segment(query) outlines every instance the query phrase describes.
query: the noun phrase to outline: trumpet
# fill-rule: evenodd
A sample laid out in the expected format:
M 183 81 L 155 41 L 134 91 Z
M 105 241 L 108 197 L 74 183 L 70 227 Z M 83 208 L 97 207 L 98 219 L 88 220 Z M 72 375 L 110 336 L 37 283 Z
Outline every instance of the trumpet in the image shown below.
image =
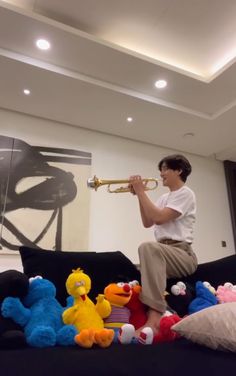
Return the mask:
M 119 193 L 130 192 L 131 190 L 129 186 L 125 186 L 125 187 L 122 186 L 117 188 L 113 190 L 111 190 L 110 186 L 116 184 L 129 184 L 129 179 L 117 180 L 104 180 L 98 179 L 95 175 L 94 177 L 87 180 L 87 184 L 88 188 L 95 189 L 96 192 L 98 188 L 103 185 L 107 185 L 107 191 L 110 193 Z M 158 185 L 158 180 L 155 178 L 146 178 L 141 180 L 144 183 L 154 182 L 154 186 L 148 187 L 146 184 L 145 188 L 145 191 L 152 190 L 156 189 Z

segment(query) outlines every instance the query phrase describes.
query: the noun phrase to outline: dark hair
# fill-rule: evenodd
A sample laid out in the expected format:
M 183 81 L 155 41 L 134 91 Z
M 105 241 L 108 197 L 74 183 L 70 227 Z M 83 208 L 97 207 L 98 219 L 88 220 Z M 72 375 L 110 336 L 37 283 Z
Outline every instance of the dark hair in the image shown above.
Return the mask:
M 161 171 L 163 164 L 167 166 L 167 168 L 174 170 L 182 171 L 180 175 L 181 180 L 184 182 L 186 182 L 187 178 L 191 173 L 192 169 L 191 165 L 188 160 L 187 158 L 182 155 L 176 154 L 165 157 L 161 160 L 158 165 L 159 170 Z

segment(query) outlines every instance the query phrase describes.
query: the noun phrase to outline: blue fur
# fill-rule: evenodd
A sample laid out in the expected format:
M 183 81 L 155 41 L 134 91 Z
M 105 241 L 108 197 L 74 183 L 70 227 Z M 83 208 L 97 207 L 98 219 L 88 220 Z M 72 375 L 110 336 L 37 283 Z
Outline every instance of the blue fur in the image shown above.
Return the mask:
M 190 314 L 197 312 L 201 310 L 217 304 L 218 303 L 217 299 L 213 293 L 209 291 L 210 290 L 206 287 L 204 285 L 201 281 L 197 281 L 199 282 L 196 282 L 196 297 L 190 304 L 188 308 L 189 315 Z
M 72 325 L 64 325 L 62 318 L 62 313 L 64 309 L 56 299 L 56 289 L 53 283 L 48 280 L 40 278 L 35 278 L 30 284 L 28 293 L 23 300 L 23 305 L 18 298 L 13 298 L 9 297 L 5 299 L 2 304 L 2 315 L 5 317 L 10 317 L 24 328 L 27 343 L 31 346 L 36 347 L 49 347 L 57 345 L 75 345 L 74 337 L 77 333 L 76 328 Z

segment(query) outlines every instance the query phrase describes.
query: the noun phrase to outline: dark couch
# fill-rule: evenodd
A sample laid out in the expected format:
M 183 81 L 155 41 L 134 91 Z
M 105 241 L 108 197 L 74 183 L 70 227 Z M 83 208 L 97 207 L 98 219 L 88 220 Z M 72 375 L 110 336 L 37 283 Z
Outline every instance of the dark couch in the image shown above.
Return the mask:
M 27 347 L 11 350 L 0 350 L 0 376 L 72 376 L 76 375 L 119 376 L 125 375 L 129 376 L 146 375 L 169 376 L 190 376 L 209 375 L 220 376 L 224 374 L 228 376 L 236 374 L 236 354 L 228 352 L 213 350 L 203 346 L 197 345 L 185 339 L 181 338 L 172 342 L 147 346 L 137 345 L 128 345 L 112 344 L 109 348 L 103 349 L 96 347 L 85 349 L 76 346 L 68 347 L 57 347 L 40 349 Z M 24 247 L 20 249 L 24 271 L 29 277 L 39 274 L 53 281 L 57 288 L 57 298 L 64 305 L 66 297 L 65 281 L 71 270 L 80 267 L 91 277 L 93 286 L 90 297 L 94 298 L 112 279 L 122 275 L 130 279 L 140 279 L 140 274 L 134 265 L 120 252 L 106 252 L 102 253 L 88 252 L 67 252 L 36 250 Z M 215 286 L 228 281 L 236 285 L 236 254 L 222 259 L 200 265 L 195 273 L 183 280 L 194 287 L 196 280 L 206 280 Z M 172 280 L 167 282 L 169 286 L 176 282 Z

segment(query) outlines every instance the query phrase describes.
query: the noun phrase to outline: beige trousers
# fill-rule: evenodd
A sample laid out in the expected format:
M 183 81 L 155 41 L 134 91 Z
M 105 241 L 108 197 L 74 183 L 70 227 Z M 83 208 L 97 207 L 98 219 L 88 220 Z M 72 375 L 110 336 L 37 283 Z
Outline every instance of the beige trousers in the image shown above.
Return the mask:
M 158 242 L 146 242 L 140 245 L 138 250 L 139 254 L 141 277 L 142 291 L 140 299 L 143 303 L 161 313 L 164 313 L 167 305 L 164 296 L 164 292 L 166 288 L 166 282 L 167 278 L 180 278 L 191 274 L 197 269 L 197 258 L 192 249 L 191 245 L 185 242 L 173 242 L 173 244 L 165 244 Z

